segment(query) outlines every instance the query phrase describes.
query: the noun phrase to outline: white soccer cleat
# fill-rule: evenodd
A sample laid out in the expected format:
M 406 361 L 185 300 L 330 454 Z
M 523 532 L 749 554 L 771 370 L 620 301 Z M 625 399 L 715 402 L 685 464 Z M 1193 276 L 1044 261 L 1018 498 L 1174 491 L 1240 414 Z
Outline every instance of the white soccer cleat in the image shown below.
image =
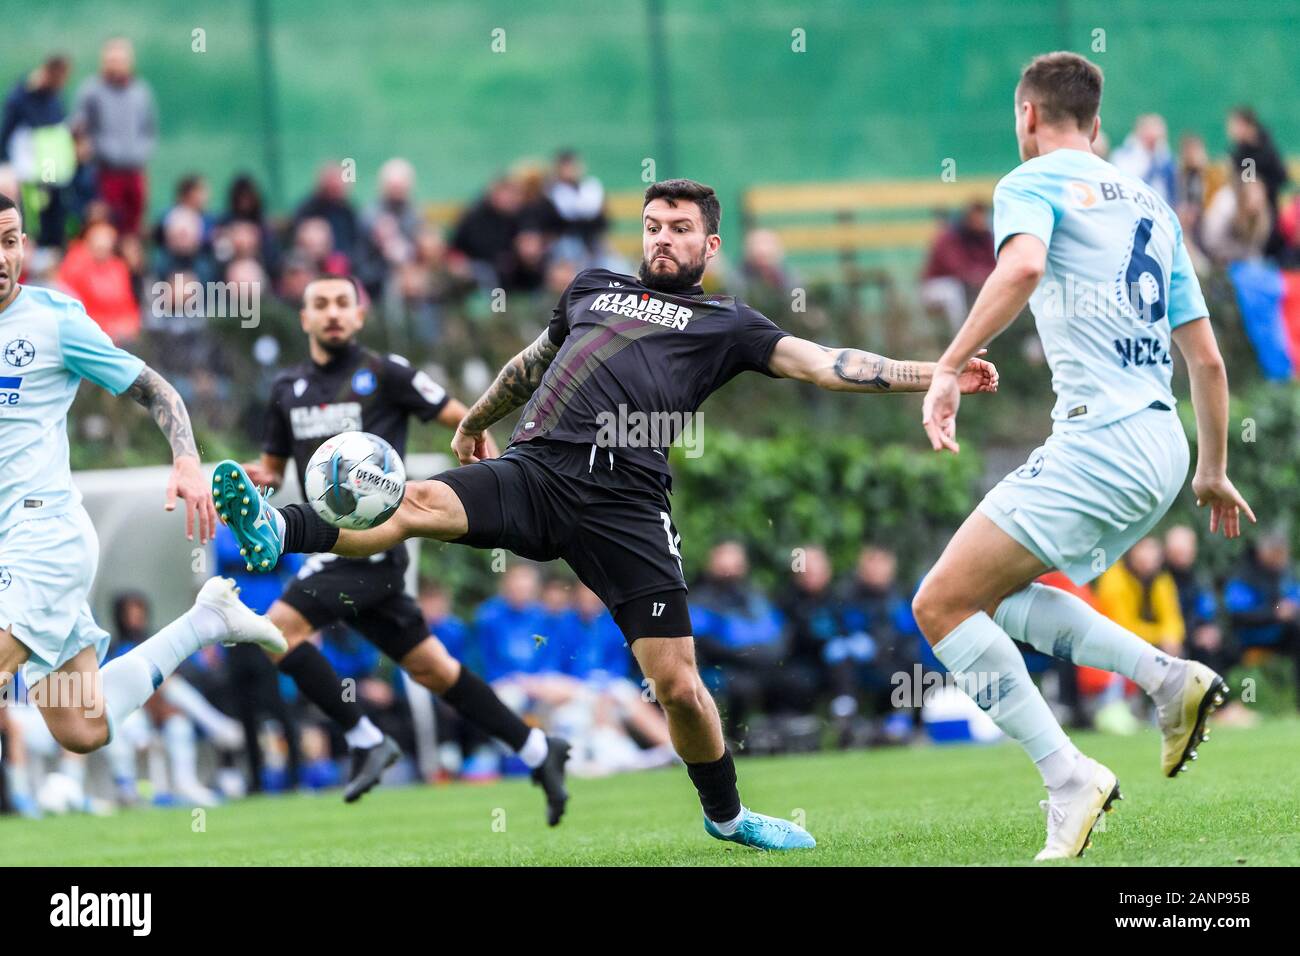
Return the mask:
M 1067 794 L 1053 796 L 1039 804 L 1047 813 L 1047 838 L 1044 848 L 1034 858 L 1038 861 L 1079 857 L 1091 844 L 1090 837 L 1094 828 L 1104 813 L 1110 811 L 1115 800 L 1122 799 L 1115 774 L 1099 763 L 1085 757 L 1092 768 L 1086 783 L 1074 788 Z
M 264 616 L 256 613 L 246 606 L 238 597 L 238 589 L 232 578 L 213 577 L 203 584 L 194 605 L 209 608 L 221 616 L 226 625 L 227 634 L 222 640 L 222 644 L 253 643 L 272 653 L 284 653 L 287 649 L 287 642 L 277 627 Z
M 1190 761 L 1197 759 L 1197 747 L 1208 738 L 1207 719 L 1226 699 L 1229 688 L 1220 676 L 1204 664 L 1194 661 L 1181 661 L 1183 669 L 1182 685 L 1170 699 L 1157 707 L 1158 724 L 1162 734 L 1161 773 L 1168 777 L 1176 777 L 1180 771 L 1190 769 Z

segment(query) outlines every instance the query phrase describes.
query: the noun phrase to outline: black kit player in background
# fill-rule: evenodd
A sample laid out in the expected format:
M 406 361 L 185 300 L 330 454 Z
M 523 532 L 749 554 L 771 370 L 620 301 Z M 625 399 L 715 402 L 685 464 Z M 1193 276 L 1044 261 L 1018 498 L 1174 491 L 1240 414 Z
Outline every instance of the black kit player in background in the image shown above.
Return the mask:
M 358 631 L 410 675 L 485 732 L 501 740 L 533 770 L 533 778 L 546 792 L 549 824 L 558 824 L 567 800 L 563 772 L 569 745 L 523 723 L 482 679 L 461 665 L 429 630 L 417 603 L 404 587 L 409 558 L 404 543 L 357 560 L 321 554 L 309 558 L 292 583 L 266 613 L 287 639 L 289 650 L 274 660 L 308 699 L 342 727 L 353 756 L 351 776 L 343 799 L 352 803 L 377 783 L 383 771 L 400 757 L 400 748 L 367 718 L 358 703 L 345 694 L 339 677 L 310 637 L 326 625 L 339 621 Z M 363 431 L 379 436 L 404 456 L 410 417 L 455 428 L 468 410 L 431 378 L 399 356 L 377 354 L 356 343 L 366 317 L 357 283 L 349 277 L 322 277 L 306 287 L 300 321 L 308 340 L 309 360 L 278 375 L 272 386 L 260 461 L 244 466 L 249 476 L 258 485 L 276 489 L 283 483 L 286 465 L 293 459 L 301 488 L 308 461 L 322 442 L 343 431 Z
M 408 481 L 402 506 L 385 524 L 363 531 L 336 530 L 303 504 L 274 509 L 260 500 L 255 514 L 226 513 L 235 535 L 278 560 L 279 552 L 324 552 L 359 557 L 383 552 L 409 537 L 426 537 L 484 548 L 503 547 L 536 561 L 563 558 L 611 610 L 669 723 L 671 738 L 700 797 L 706 832 L 719 839 L 767 849 L 795 849 L 815 846 L 812 836 L 792 823 L 744 808 L 716 707 L 697 670 L 679 543 L 671 518 L 668 447 L 708 396 L 744 370 L 800 380 L 831 390 L 873 393 L 925 391 L 933 375 L 934 363 L 897 361 L 852 348 L 829 348 L 786 334 L 764 316 L 728 295 L 706 294 L 699 285 L 707 260 L 718 254 L 720 207 L 713 189 L 688 179 L 656 183 L 646 191 L 643 209 L 643 260 L 637 277 L 596 269 L 581 272 L 561 296 L 548 329 L 507 364 L 459 424 L 452 446 L 463 465 L 424 481 Z M 975 357 L 958 378 L 963 393 L 996 391 L 997 369 Z M 522 405 L 523 410 L 505 455 L 495 459 L 485 430 Z M 239 476 L 234 462 L 222 462 L 227 484 Z M 218 489 L 220 509 L 231 504 L 225 487 Z M 670 423 L 670 428 L 645 427 L 645 421 Z

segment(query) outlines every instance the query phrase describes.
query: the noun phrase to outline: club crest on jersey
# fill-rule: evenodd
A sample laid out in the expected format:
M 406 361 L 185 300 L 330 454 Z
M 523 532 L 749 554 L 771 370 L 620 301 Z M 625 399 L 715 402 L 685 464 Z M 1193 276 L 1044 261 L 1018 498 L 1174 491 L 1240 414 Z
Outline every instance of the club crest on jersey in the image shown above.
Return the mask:
M 354 392 L 359 395 L 365 396 L 374 392 L 377 384 L 376 378 L 373 372 L 368 369 L 359 369 L 354 374 L 351 381 L 351 385 Z
M 4 346 L 3 357 L 6 364 L 16 368 L 21 368 L 31 364 L 35 357 L 36 350 L 33 344 L 28 340 L 19 338 L 10 341 Z
M 684 330 L 693 314 L 693 310 L 651 296 L 647 293 L 635 294 L 605 293 L 598 296 L 589 308 L 591 311 L 604 312 L 636 319 L 677 330 Z
M 361 430 L 361 405 L 355 401 L 290 408 L 290 423 L 295 440 L 299 440 L 331 437 L 346 431 Z
M 8 567 L 0 567 L 0 592 L 8 589 L 12 583 L 13 577 Z

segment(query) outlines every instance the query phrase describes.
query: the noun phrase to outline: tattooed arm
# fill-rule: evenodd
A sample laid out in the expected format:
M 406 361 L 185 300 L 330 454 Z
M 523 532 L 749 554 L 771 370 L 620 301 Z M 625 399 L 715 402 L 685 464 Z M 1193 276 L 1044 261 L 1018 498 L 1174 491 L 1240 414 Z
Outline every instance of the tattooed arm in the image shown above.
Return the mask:
M 149 411 L 167 439 L 173 453 L 173 467 L 166 493 L 165 510 L 174 511 L 178 497 L 186 502 L 186 537 L 192 540 L 195 517 L 198 517 L 200 542 L 205 543 L 212 537 L 216 518 L 215 511 L 207 485 L 201 473 L 198 452 L 188 412 L 175 388 L 147 365 L 125 393 Z
M 543 331 L 541 335 L 506 364 L 492 384 L 468 411 L 460 423 L 452 442 L 452 447 L 462 464 L 469 464 L 489 456 L 485 436 L 486 429 L 514 410 L 527 402 L 539 385 L 545 372 L 560 349 L 551 341 L 549 331 Z
M 935 365 L 931 362 L 897 361 L 873 353 L 851 348 L 833 349 L 793 336 L 786 336 L 778 341 L 771 355 L 770 369 L 775 375 L 806 381 L 829 390 L 868 392 L 907 392 L 924 391 L 929 387 Z M 962 390 L 966 392 L 995 391 L 997 387 L 997 373 L 992 364 L 977 358 L 971 360 L 961 377 Z

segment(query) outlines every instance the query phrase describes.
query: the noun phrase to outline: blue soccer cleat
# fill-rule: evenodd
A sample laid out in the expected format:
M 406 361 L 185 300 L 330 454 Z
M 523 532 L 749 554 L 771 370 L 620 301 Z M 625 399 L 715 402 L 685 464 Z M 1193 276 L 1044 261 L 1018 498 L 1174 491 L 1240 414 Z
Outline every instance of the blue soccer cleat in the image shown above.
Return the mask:
M 237 462 L 228 459 L 218 463 L 214 473 L 212 491 L 217 514 L 237 538 L 248 571 L 265 572 L 274 570 L 282 553 L 283 543 L 283 520 L 266 501 L 268 494 L 264 494 L 256 487 L 243 468 Z
M 705 817 L 705 830 L 712 836 L 718 839 L 764 850 L 810 849 L 816 847 L 816 841 L 805 829 L 789 821 L 760 814 L 742 807 L 742 819 L 732 835 L 724 835 L 712 821 Z

